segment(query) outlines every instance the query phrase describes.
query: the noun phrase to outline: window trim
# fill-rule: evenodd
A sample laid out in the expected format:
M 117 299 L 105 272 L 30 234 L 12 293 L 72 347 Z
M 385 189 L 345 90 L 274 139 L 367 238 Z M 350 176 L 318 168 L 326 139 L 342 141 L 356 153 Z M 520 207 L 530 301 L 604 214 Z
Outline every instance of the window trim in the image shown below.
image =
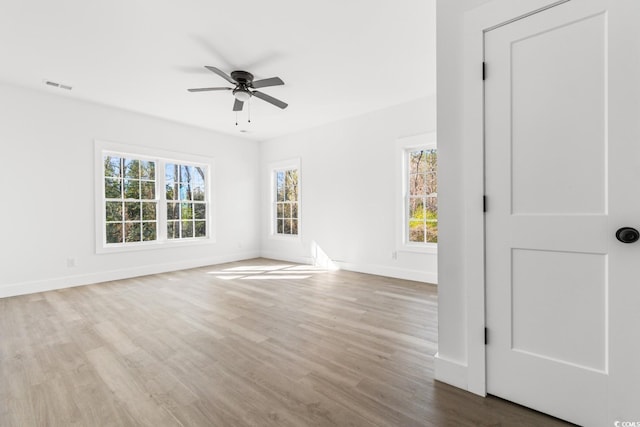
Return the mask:
M 269 164 L 268 172 L 269 172 L 269 215 L 269 225 L 268 227 L 270 239 L 288 241 L 300 241 L 302 233 L 302 190 L 301 165 L 300 157 L 288 160 L 280 161 Z M 275 172 L 282 170 L 287 170 L 289 169 L 296 169 L 298 172 L 298 223 L 298 233 L 295 235 L 278 234 L 276 227 L 276 183 Z
M 214 160 L 208 157 L 147 147 L 102 140 L 94 140 L 94 178 L 95 220 L 94 224 L 95 232 L 95 249 L 97 254 L 140 251 L 196 245 L 211 244 L 216 242 L 215 223 L 215 202 L 212 177 L 214 176 Z M 106 244 L 105 227 L 104 167 L 103 162 L 104 155 L 127 156 L 149 160 L 156 162 L 156 172 L 157 228 L 157 239 L 153 241 L 147 241 L 113 244 Z M 167 220 L 167 200 L 164 194 L 165 182 L 165 175 L 164 166 L 167 163 L 185 164 L 202 167 L 206 169 L 205 184 L 205 190 L 207 233 L 207 237 L 177 239 L 168 239 L 166 230 Z
M 426 253 L 437 254 L 437 243 L 424 243 L 408 242 L 406 226 L 407 215 L 408 185 L 407 177 L 408 171 L 407 161 L 409 152 L 418 149 L 437 149 L 437 136 L 436 132 L 425 133 L 397 139 L 395 144 L 396 152 L 396 208 L 396 251 L 401 252 Z

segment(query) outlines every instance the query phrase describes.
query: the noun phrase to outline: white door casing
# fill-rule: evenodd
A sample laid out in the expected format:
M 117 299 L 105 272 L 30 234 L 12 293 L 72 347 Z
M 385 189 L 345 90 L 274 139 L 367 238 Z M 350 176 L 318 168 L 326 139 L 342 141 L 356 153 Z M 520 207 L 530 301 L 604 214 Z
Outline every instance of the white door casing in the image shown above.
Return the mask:
M 636 81 L 640 76 L 640 35 L 630 17 L 640 18 L 640 2 L 629 0 L 573 0 L 485 32 L 484 46 L 487 77 L 485 81 L 485 191 L 489 205 L 485 216 L 486 238 L 486 324 L 490 333 L 486 351 L 488 392 L 581 425 L 590 426 L 613 425 L 614 421 L 640 421 L 640 376 L 638 371 L 640 315 L 640 242 L 628 245 L 615 240 L 615 231 L 622 226 L 640 227 L 640 95 Z

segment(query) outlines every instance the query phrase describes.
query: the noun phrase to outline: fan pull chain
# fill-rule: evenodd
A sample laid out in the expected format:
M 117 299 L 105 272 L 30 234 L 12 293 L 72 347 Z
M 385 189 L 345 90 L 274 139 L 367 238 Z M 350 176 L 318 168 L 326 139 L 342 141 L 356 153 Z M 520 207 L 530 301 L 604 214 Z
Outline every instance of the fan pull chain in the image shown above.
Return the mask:
M 235 125 L 238 126 L 238 113 L 236 110 L 236 121 Z
M 248 123 L 251 123 L 251 99 L 249 99 L 247 105 L 248 103 Z

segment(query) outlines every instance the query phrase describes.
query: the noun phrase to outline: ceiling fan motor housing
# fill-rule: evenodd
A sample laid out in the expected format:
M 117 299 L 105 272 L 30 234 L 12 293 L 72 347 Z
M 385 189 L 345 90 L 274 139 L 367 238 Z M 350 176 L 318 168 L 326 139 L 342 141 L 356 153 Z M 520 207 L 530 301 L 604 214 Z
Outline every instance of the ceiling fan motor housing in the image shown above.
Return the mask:
M 250 86 L 253 81 L 254 77 L 251 73 L 244 71 L 234 71 L 232 72 L 231 73 L 231 77 L 241 86 Z

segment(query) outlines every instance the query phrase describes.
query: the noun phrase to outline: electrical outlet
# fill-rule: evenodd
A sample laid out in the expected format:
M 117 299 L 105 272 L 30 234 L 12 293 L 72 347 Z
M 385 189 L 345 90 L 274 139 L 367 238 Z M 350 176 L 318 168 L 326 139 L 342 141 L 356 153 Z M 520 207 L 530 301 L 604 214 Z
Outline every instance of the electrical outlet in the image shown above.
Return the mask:
M 76 258 L 72 257 L 68 257 L 70 258 L 67 258 L 67 267 L 70 268 L 76 267 L 77 262 Z

